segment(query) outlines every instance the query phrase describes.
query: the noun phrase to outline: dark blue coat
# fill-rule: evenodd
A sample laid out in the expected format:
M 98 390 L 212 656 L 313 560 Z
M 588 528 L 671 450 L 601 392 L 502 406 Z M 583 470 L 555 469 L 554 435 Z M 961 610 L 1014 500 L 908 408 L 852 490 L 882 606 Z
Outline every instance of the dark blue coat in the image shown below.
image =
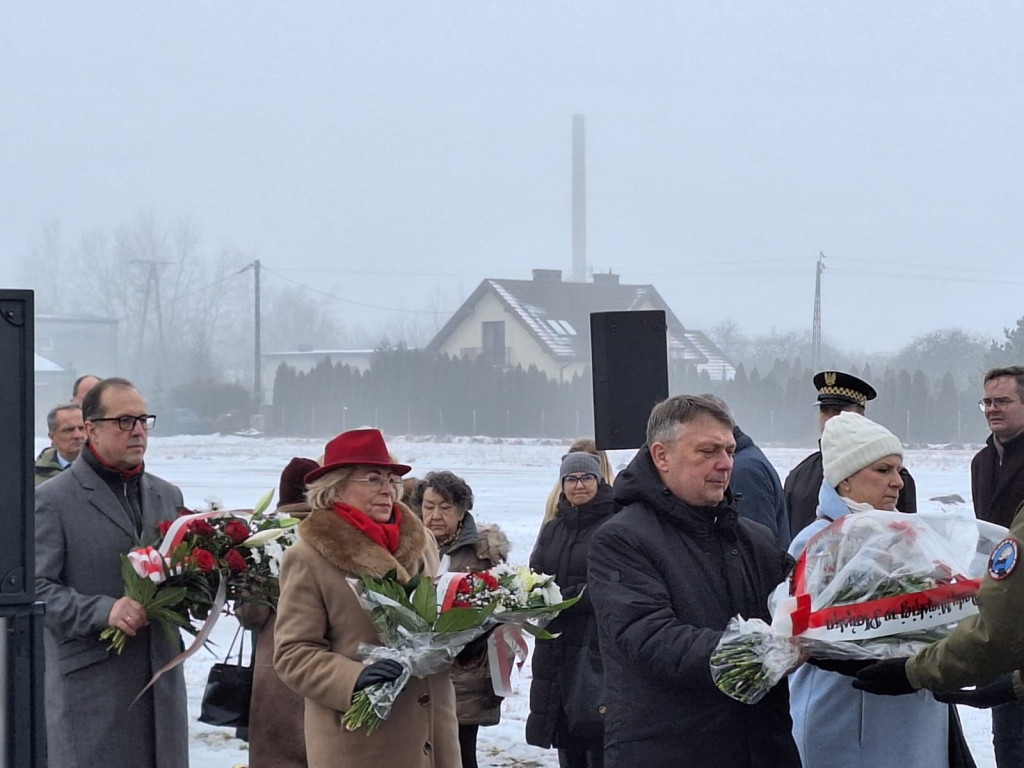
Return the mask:
M 772 531 L 780 548 L 787 549 L 791 540 L 791 535 L 784 491 L 778 474 L 759 447 L 737 426 L 732 430 L 737 443 L 730 483 L 730 487 L 735 497 L 737 509 L 741 516 L 766 526 Z
M 625 507 L 596 531 L 590 546 L 588 584 L 597 619 L 608 709 L 605 724 L 605 768 L 641 766 L 645 768 L 791 768 L 801 765 L 792 734 L 787 683 L 781 682 L 756 705 L 738 703 L 718 690 L 711 679 L 709 658 L 730 618 L 738 614 L 768 620 L 767 599 L 771 590 L 785 578 L 792 560 L 780 549 L 768 529 L 739 517 L 730 500 L 710 508 L 688 506 L 664 487 L 645 445 L 614 483 L 614 498 Z

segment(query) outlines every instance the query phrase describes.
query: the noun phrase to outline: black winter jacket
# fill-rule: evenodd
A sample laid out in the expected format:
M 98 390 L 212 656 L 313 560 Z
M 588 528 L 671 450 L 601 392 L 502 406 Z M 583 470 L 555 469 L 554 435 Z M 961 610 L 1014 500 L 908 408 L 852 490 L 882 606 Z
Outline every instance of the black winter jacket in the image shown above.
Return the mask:
M 546 628 L 550 633 L 562 633 L 554 640 L 537 640 L 534 646 L 530 695 L 530 711 L 526 726 L 526 742 L 541 747 L 576 748 L 592 746 L 569 737 L 562 712 L 567 686 L 561 682 L 572 672 L 577 654 L 590 647 L 597 658 L 599 651 L 593 610 L 589 590 L 584 590 L 580 601 L 554 619 Z M 530 566 L 533 570 L 553 576 L 562 589 L 563 598 L 569 599 L 579 594 L 587 580 L 587 556 L 590 542 L 595 530 L 619 509 L 612 497 L 612 488 L 602 480 L 595 498 L 578 508 L 571 505 L 564 495 L 560 496 L 555 517 L 543 526 L 530 558 Z M 602 737 L 598 734 L 592 738 L 600 745 Z
M 1001 444 L 1003 454 L 1001 458 L 994 442 L 994 436 L 990 434 L 985 447 L 972 459 L 971 472 L 973 503 L 976 517 L 1007 527 L 1011 526 L 1016 510 L 1024 499 L 1024 434 Z
M 590 548 L 588 582 L 597 620 L 606 687 L 605 768 L 641 766 L 645 768 L 789 768 L 801 765 L 792 733 L 787 682 L 781 682 L 758 703 L 750 706 L 733 700 L 717 689 L 710 675 L 709 658 L 730 618 L 738 614 L 768 620 L 767 599 L 771 590 L 784 579 L 793 561 L 778 547 L 770 531 L 738 516 L 729 496 L 716 507 L 691 507 L 677 498 L 663 484 L 645 445 L 614 483 L 614 499 L 625 507 L 597 531 Z

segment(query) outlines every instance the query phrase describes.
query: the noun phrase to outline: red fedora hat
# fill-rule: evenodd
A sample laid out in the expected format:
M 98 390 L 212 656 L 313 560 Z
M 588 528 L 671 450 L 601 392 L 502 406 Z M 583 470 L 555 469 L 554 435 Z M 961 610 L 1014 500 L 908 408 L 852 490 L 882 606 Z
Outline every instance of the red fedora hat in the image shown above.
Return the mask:
M 392 462 L 381 432 L 375 429 L 360 429 L 342 433 L 326 444 L 323 466 L 307 473 L 304 480 L 307 485 L 328 472 L 345 466 L 364 465 L 385 467 L 391 470 L 394 474 L 403 475 L 411 471 L 411 466 Z

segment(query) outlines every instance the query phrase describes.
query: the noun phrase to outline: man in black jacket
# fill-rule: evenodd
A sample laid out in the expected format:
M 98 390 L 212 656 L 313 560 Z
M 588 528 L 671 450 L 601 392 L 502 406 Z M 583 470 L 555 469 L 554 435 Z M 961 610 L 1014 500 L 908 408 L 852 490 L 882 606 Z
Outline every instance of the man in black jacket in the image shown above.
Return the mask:
M 1024 388 L 1024 366 L 990 369 L 984 376 L 984 396 L 979 402 L 991 432 L 985 446 L 974 458 L 971 465 L 972 493 L 975 513 L 978 518 L 1010 527 L 1016 511 L 1024 500 Z M 993 708 L 993 741 L 997 767 L 1024 765 L 1024 702 L 1015 701 Z
M 614 498 L 625 507 L 594 533 L 589 556 L 588 583 L 597 620 L 601 655 L 605 671 L 605 767 L 644 766 L 648 768 L 719 768 L 788 768 L 801 765 L 792 735 L 787 683 L 781 682 L 755 705 L 738 703 L 717 689 L 711 677 L 709 660 L 728 622 L 734 615 L 769 620 L 766 601 L 771 590 L 786 577 L 791 562 L 765 527 L 739 517 L 728 490 L 736 443 L 729 414 L 704 397 L 674 396 L 654 406 L 647 426 L 647 443 L 614 482 Z
M 813 376 L 813 383 L 818 392 L 816 403 L 819 410 L 818 423 L 820 433 L 829 419 L 844 411 L 852 411 L 864 415 L 867 401 L 874 399 L 878 395 L 872 386 L 858 377 L 839 371 L 822 371 Z M 808 456 L 789 472 L 784 483 L 785 494 L 789 517 L 790 534 L 794 537 L 815 519 L 818 503 L 818 496 L 823 478 L 822 454 L 820 450 Z M 916 483 L 905 467 L 899 471 L 904 483 L 897 504 L 897 510 L 906 513 L 916 513 Z

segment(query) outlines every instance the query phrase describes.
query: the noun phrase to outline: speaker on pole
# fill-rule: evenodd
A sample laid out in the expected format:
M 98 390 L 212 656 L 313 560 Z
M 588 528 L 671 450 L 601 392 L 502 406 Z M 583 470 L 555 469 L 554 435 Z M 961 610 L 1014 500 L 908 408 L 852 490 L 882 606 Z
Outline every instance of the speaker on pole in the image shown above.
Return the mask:
M 663 310 L 591 313 L 591 331 L 595 440 L 599 450 L 639 448 L 646 441 L 646 425 L 652 407 L 668 396 L 668 363 L 666 318 Z
M 0 707 L 0 767 L 37 768 L 46 765 L 43 702 L 43 605 L 35 602 L 34 569 L 34 469 L 33 452 L 34 376 L 34 299 L 32 291 L 0 289 L 0 369 L 5 372 L 0 378 L 0 502 L 0 525 L 5 533 L 0 538 L 0 689 L 5 700 Z

